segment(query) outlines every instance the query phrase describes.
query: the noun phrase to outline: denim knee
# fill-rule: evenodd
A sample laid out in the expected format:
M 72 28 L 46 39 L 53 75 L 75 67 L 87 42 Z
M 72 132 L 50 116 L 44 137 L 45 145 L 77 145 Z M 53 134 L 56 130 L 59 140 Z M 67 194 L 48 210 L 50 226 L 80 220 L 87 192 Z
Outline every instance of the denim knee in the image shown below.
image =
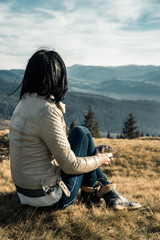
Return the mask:
M 86 127 L 82 126 L 77 126 L 73 128 L 71 132 L 71 133 L 74 132 L 78 134 L 86 134 L 90 133 L 88 129 Z

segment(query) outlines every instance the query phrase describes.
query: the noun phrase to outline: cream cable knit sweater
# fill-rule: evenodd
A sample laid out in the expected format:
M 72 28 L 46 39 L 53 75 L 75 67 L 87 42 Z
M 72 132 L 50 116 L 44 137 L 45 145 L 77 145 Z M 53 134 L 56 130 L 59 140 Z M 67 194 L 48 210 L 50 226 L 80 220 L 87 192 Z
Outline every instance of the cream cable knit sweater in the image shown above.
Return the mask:
M 55 104 L 52 99 L 45 100 L 44 98 L 34 94 L 29 95 L 27 94 L 18 104 L 14 112 L 11 120 L 9 136 L 10 148 L 11 170 L 13 181 L 16 185 L 26 189 L 39 189 L 55 185 L 59 182 L 61 182 L 60 186 L 65 192 L 63 183 L 60 176 L 61 172 L 61 169 L 68 174 L 79 174 L 88 172 L 100 167 L 100 160 L 98 156 L 85 157 L 76 157 L 70 147 L 66 134 L 64 119 L 63 120 L 64 107 L 63 103 Z

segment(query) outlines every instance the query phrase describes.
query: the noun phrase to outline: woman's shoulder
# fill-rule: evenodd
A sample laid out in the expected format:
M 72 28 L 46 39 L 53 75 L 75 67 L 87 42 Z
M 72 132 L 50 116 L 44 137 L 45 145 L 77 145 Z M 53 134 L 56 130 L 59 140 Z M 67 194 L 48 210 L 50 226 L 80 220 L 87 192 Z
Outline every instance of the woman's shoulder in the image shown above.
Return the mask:
M 57 114 L 61 116 L 61 118 L 64 113 L 65 115 L 65 104 L 61 103 L 63 102 L 56 103 L 53 98 L 44 99 L 43 96 L 41 99 L 41 96 L 38 100 L 39 103 L 40 101 L 40 108 L 41 114 L 53 115 L 57 115 Z
M 46 98 L 35 93 L 31 94 L 25 94 L 21 101 L 20 102 L 21 108 L 26 110 L 27 109 L 33 113 L 34 111 L 34 114 L 38 114 L 39 116 L 40 117 L 44 115 L 46 116 L 49 115 L 57 114 L 61 116 L 64 112 L 65 114 L 65 106 L 63 103 L 59 102 L 60 103 L 55 103 L 54 98 L 52 97 L 46 99 Z

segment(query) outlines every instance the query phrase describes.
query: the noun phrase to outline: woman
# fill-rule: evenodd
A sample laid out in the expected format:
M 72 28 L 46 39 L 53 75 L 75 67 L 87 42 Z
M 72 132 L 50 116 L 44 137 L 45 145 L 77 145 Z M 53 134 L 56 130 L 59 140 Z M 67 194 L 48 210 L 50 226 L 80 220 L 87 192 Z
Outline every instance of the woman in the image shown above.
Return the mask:
M 117 209 L 132 208 L 136 209 L 142 206 L 138 203 L 135 203 L 123 197 L 117 192 L 115 184 L 111 184 L 103 174 L 100 168 L 103 165 L 109 165 L 113 155 L 96 153 L 96 149 L 94 145 L 92 137 L 88 129 L 81 127 L 74 128 L 67 139 L 64 119 L 65 107 L 61 102 L 64 98 L 68 89 L 66 70 L 65 65 L 59 54 L 54 51 L 49 51 L 44 49 L 38 51 L 30 58 L 25 71 L 20 94 L 20 100 L 14 112 L 11 120 L 9 137 L 10 145 L 11 173 L 21 204 L 25 204 L 37 207 L 44 207 L 48 209 L 64 209 L 73 203 L 81 187 L 81 201 L 89 205 L 95 203 L 99 203 L 102 196 L 105 199 L 107 206 Z

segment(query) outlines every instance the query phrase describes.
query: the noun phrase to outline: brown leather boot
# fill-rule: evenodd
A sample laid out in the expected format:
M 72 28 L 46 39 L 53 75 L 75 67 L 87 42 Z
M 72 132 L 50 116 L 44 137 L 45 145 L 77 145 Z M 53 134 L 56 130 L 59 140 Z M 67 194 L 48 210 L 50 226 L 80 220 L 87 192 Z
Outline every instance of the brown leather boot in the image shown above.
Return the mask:
M 94 204 L 96 204 L 98 207 L 104 198 L 106 205 L 106 206 L 114 209 L 117 210 L 132 209 L 130 210 L 137 209 L 138 209 L 142 207 L 140 203 L 136 202 L 134 202 L 126 198 L 119 194 L 119 193 L 116 189 L 116 184 L 110 184 L 103 186 L 100 182 L 97 188 L 82 186 L 81 187 L 81 194 L 80 198 L 82 202 L 83 203 L 84 203 L 89 207 L 90 207 Z
M 113 190 L 116 186 L 115 184 L 109 184 L 105 186 L 103 186 L 100 182 L 99 185 L 97 187 L 93 187 L 81 186 L 81 191 L 80 200 L 81 202 L 86 204 L 88 206 L 86 207 L 91 207 L 93 204 L 97 206 L 99 206 L 104 202 L 103 195 Z

